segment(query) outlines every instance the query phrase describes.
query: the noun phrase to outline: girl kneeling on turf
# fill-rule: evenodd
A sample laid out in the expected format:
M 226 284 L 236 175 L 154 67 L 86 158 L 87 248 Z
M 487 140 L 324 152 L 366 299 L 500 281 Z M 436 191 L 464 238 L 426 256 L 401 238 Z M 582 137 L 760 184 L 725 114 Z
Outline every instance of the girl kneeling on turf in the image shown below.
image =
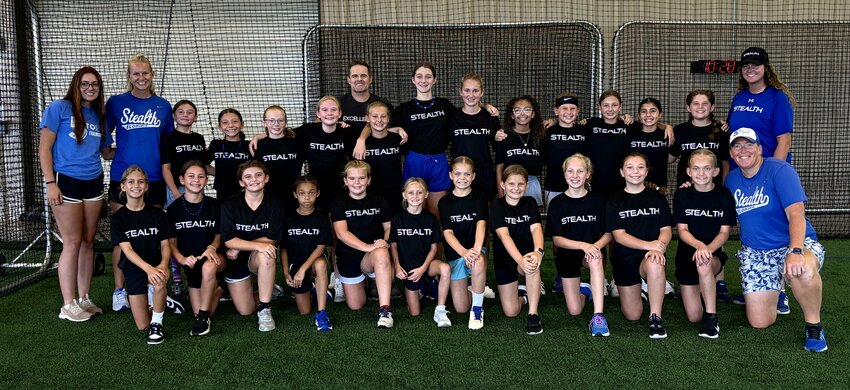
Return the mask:
M 674 215 L 680 242 L 677 248 L 675 261 L 676 267 L 675 275 L 680 284 L 683 303 L 689 322 L 703 321 L 698 335 L 707 338 L 719 338 L 719 322 L 717 318 L 716 277 L 722 270 L 728 258 L 723 251 L 723 244 L 728 240 L 731 228 L 736 224 L 735 202 L 730 191 L 724 187 L 716 185 L 714 179 L 720 172 L 716 156 L 707 149 L 697 149 L 691 153 L 687 167 L 687 173 L 694 185 L 676 191 L 674 199 Z M 706 307 L 703 314 L 703 302 Z
M 146 174 L 138 165 L 132 165 L 123 172 L 120 182 L 121 191 L 126 193 L 127 202 L 125 207 L 119 208 L 110 218 L 112 244 L 119 246 L 121 251 L 118 267 L 124 271 L 130 306 L 138 330 L 148 329 L 147 344 L 158 344 L 164 341 L 163 321 L 166 299 L 166 285 L 169 278 L 170 251 L 168 241 L 172 234 L 165 215 L 161 209 L 145 203 L 144 198 L 148 188 L 148 179 Z M 152 314 L 148 306 L 148 284 L 153 286 Z
M 648 296 L 650 311 L 648 325 L 650 338 L 657 339 L 666 338 L 667 334 L 661 318 L 661 314 L 666 284 L 665 266 L 666 262 L 665 251 L 672 237 L 672 218 L 668 204 L 664 196 L 657 191 L 648 189 L 644 184 L 648 171 L 648 163 L 646 157 L 639 153 L 634 152 L 626 155 L 619 170 L 626 183 L 625 189 L 615 194 L 608 200 L 606 224 L 608 231 L 612 232 L 614 240 L 611 263 L 613 268 L 613 274 L 621 300 L 621 310 L 626 319 L 634 321 L 641 317 L 643 309 L 641 294 L 641 283 L 644 279 L 648 286 Z
M 456 312 L 463 313 L 470 310 L 469 329 L 479 329 L 483 327 L 483 303 L 486 284 L 487 259 L 486 252 L 487 222 L 487 198 L 484 192 L 473 190 L 471 185 L 476 177 L 474 161 L 467 156 L 459 156 L 452 160 L 449 174 L 455 188 L 440 200 L 438 206 L 445 244 L 445 255 L 452 270 L 451 293 Z M 470 303 L 468 279 L 472 275 L 472 298 Z
M 569 313 L 575 316 L 581 313 L 587 300 L 593 302 L 593 315 L 589 327 L 592 336 L 608 336 L 609 332 L 606 318 L 603 314 L 603 292 L 605 288 L 604 271 L 604 250 L 612 238 L 612 234 L 605 231 L 604 216 L 605 200 L 599 195 L 588 190 L 593 167 L 588 157 L 577 152 L 563 161 L 562 168 L 569 189 L 558 195 L 551 201 L 547 217 L 546 234 L 552 238 L 553 246 L 558 249 L 554 254 L 555 265 L 563 286 L 563 292 Z M 580 282 L 582 265 L 590 270 L 590 285 Z
M 334 202 L 331 208 L 331 218 L 337 241 L 335 253 L 339 279 L 343 284 L 345 300 L 350 309 L 360 310 L 366 303 L 365 274 L 374 274 L 380 308 L 378 323 L 378 328 L 390 328 L 394 325 L 390 304 L 390 296 L 393 278 L 393 272 L 388 243 L 391 215 L 390 208 L 386 200 L 377 195 L 367 194 L 367 189 L 371 176 L 371 169 L 368 163 L 356 160 L 347 163 L 344 170 L 344 183 L 349 191 Z
M 223 271 L 226 265 L 223 254 L 219 250 L 222 246 L 220 236 L 220 206 L 216 199 L 205 195 L 204 190 L 208 180 L 204 163 L 198 160 L 192 160 L 183 165 L 179 175 L 179 182 L 184 191 L 183 195 L 172 202 L 167 209 L 168 220 L 174 230 L 174 237 L 169 240 L 172 257 L 181 265 L 186 276 L 190 301 L 195 317 L 195 321 L 190 332 L 192 336 L 207 335 L 210 329 L 210 319 L 218 304 L 222 291 L 219 287 L 217 275 Z
M 271 302 L 274 285 L 278 242 L 283 238 L 283 213 L 281 203 L 274 197 L 265 195 L 264 189 L 268 179 L 268 171 L 260 161 L 250 160 L 238 166 L 237 175 L 240 186 L 244 189 L 242 193 L 232 197 L 223 204 L 221 212 L 221 239 L 226 247 L 227 268 L 225 279 L 236 310 L 242 315 L 250 315 L 257 311 L 259 331 L 266 332 L 275 329 L 275 323 L 271 311 Z M 255 297 L 253 285 L 251 279 L 252 274 L 257 274 L 258 295 Z
M 530 336 L 544 332 L 538 313 L 538 305 L 541 293 L 540 267 L 544 253 L 544 239 L 539 208 L 535 199 L 524 195 L 528 180 L 527 171 L 522 166 L 515 164 L 505 168 L 501 177 L 501 186 L 504 196 L 491 202 L 489 209 L 490 226 L 493 237 L 493 260 L 501 305 L 506 316 L 511 317 L 517 316 L 526 300 L 528 304 L 527 332 Z M 519 296 L 517 271 L 524 275 L 527 287 L 527 296 Z
M 425 279 L 439 277 L 437 304 L 433 318 L 439 328 L 452 326 L 445 307 L 450 282 L 451 270 L 447 263 L 435 258 L 437 251 L 437 244 L 441 242 L 440 227 L 436 217 L 428 211 L 423 209 L 423 205 L 428 196 L 427 185 L 423 179 L 414 177 L 408 179 L 403 186 L 403 210 L 392 218 L 390 232 L 391 251 L 393 258 L 396 277 L 404 281 L 408 310 L 412 316 L 418 316 L 420 312 L 420 289 Z
M 325 255 L 325 248 L 333 244 L 331 228 L 327 213 L 315 208 L 315 203 L 320 194 L 317 180 L 311 176 L 300 176 L 295 179 L 293 194 L 298 203 L 298 208 L 286 216 L 286 233 L 281 252 L 281 261 L 286 284 L 294 291 L 296 307 L 301 315 L 309 314 L 311 307 L 311 289 L 313 285 L 309 277 L 310 273 L 315 276 L 315 289 L 317 305 L 317 311 L 313 319 L 318 331 L 325 332 L 333 329 L 326 309 L 328 282 L 328 265 Z

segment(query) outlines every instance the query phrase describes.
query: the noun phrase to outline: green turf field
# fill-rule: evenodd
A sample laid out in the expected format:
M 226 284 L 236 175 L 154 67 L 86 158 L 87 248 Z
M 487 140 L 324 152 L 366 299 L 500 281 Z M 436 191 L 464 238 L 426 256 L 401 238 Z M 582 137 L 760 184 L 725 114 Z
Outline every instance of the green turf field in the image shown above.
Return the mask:
M 278 329 L 264 335 L 257 331 L 256 317 L 241 317 L 226 303 L 215 316 L 210 335 L 190 339 L 191 315 L 165 316 L 166 342 L 157 346 L 146 345 L 143 334 L 135 330 L 130 312 L 114 313 L 109 310 L 112 285 L 111 271 L 94 279 L 93 298 L 107 313 L 83 324 L 57 319 L 61 298 L 55 275 L 0 300 L 0 389 L 58 388 L 438 388 L 766 388 L 850 389 L 850 367 L 847 341 L 850 334 L 850 292 L 846 282 L 850 269 L 850 242 L 826 240 L 827 261 L 822 271 L 825 286 L 823 316 L 830 351 L 817 355 L 803 350 L 804 331 L 801 311 L 792 297 L 792 314 L 780 317 L 776 325 L 764 331 L 748 328 L 741 306 L 720 303 L 721 337 L 715 341 L 697 337 L 698 324 L 687 324 L 680 301 L 666 299 L 664 317 L 669 336 L 666 340 L 649 340 L 645 321 L 630 322 L 621 318 L 618 299 L 606 297 L 606 311 L 612 335 L 607 338 L 590 338 L 586 329 L 590 307 L 579 317 L 568 316 L 562 297 L 548 292 L 540 304 L 545 333 L 537 336 L 525 335 L 525 317 L 504 318 L 495 299 L 485 301 L 485 328 L 475 332 L 466 328 L 467 315 L 449 314 L 455 326 L 439 330 L 432 321 L 433 303 L 426 303 L 421 318 L 410 318 L 403 300 L 393 300 L 395 329 L 376 330 L 376 302 L 370 302 L 365 309 L 354 313 L 341 304 L 330 304 L 329 311 L 336 330 L 328 334 L 317 334 L 310 318 L 298 316 L 292 301 L 286 297 L 272 303 Z M 734 258 L 727 274 L 733 294 L 741 291 Z M 555 271 L 550 260 L 543 272 L 549 290 Z M 730 243 L 726 249 L 734 252 L 738 243 Z

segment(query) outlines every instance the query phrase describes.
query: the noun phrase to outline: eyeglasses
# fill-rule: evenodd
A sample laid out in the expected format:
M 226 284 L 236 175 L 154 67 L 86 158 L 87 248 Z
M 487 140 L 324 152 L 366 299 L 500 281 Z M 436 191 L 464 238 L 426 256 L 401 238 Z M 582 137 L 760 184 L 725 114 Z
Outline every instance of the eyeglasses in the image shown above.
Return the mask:
M 80 88 L 84 90 L 89 88 L 90 87 L 95 89 L 99 89 L 100 88 L 100 84 L 97 82 L 88 82 L 84 81 L 80 83 Z
M 287 122 L 287 120 L 285 119 L 264 119 L 265 122 L 271 124 L 283 124 Z
M 515 114 L 528 113 L 533 113 L 533 108 L 529 107 L 525 107 L 523 108 L 516 108 L 511 111 Z
M 757 144 L 749 142 L 742 142 L 734 144 L 730 147 L 730 148 L 735 151 L 739 151 L 745 149 L 750 149 L 754 148 Z

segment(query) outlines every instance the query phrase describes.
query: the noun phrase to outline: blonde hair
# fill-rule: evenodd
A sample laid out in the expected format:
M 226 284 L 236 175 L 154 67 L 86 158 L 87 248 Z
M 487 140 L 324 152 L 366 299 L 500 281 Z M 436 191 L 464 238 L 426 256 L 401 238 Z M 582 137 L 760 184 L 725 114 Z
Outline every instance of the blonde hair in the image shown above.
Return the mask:
M 330 95 L 326 95 L 319 99 L 319 100 L 316 105 L 316 111 L 318 112 L 322 103 L 326 102 L 327 101 L 332 101 L 337 107 L 341 112 L 341 104 L 339 100 L 335 97 Z
M 690 166 L 695 157 L 706 157 L 710 159 L 714 168 L 718 167 L 717 156 L 710 150 L 705 148 L 701 148 L 693 151 L 689 157 L 688 162 L 688 166 Z
M 592 178 L 593 172 L 593 165 L 590 159 L 585 155 L 581 153 L 575 153 L 564 160 L 562 164 L 562 174 L 565 174 L 570 160 L 575 159 L 582 161 L 588 174 L 588 177 L 584 185 L 589 191 L 590 187 L 590 182 Z
M 450 164 L 450 169 L 454 169 L 455 165 L 465 164 L 470 166 L 474 174 L 475 170 L 475 166 L 474 162 L 470 157 L 466 156 L 458 156 L 453 159 Z
M 135 172 L 138 172 L 142 174 L 146 182 L 148 181 L 148 176 L 144 170 L 138 165 L 133 164 L 126 169 L 125 170 L 122 174 L 120 181 L 121 184 L 124 184 L 126 180 L 129 175 Z
M 350 160 L 345 166 L 343 171 L 346 177 L 350 169 L 364 169 L 366 173 L 367 177 L 371 178 L 371 166 L 367 162 L 360 160 Z
M 407 191 L 409 186 L 415 184 L 420 184 L 427 193 L 428 189 L 428 188 L 427 184 L 424 179 L 417 177 L 411 177 L 404 182 L 403 187 L 403 192 Z
M 141 54 L 137 54 L 128 60 L 127 69 L 127 91 L 133 91 L 133 86 L 130 80 L 130 68 L 132 64 L 136 64 L 141 63 L 147 65 L 151 73 L 152 77 L 154 77 L 156 73 L 154 71 L 150 61 L 147 57 Z M 152 79 L 151 81 L 148 90 L 151 94 L 155 94 L 155 87 Z
M 505 183 L 510 176 L 515 175 L 519 175 L 523 177 L 526 182 L 528 181 L 528 173 L 525 168 L 518 164 L 512 164 L 503 170 L 502 178 L 502 182 Z

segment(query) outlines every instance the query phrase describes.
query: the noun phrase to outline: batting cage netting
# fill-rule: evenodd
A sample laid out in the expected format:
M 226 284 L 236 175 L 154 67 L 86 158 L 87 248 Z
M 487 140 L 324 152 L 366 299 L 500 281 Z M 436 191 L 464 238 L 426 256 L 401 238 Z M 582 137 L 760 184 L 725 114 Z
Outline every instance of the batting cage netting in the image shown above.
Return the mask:
M 286 108 L 291 127 L 312 119 L 317 98 L 347 92 L 346 66 L 352 58 L 369 61 L 375 78 L 371 91 L 397 104 L 415 96 L 410 77 L 415 63 L 427 59 L 436 65 L 439 80 L 434 93 L 459 105 L 458 82 L 462 74 L 475 71 L 484 77 L 485 101 L 502 110 L 510 98 L 526 94 L 537 97 L 548 119 L 553 98 L 564 90 L 579 94 L 583 114 L 597 115 L 593 104 L 601 91 L 613 87 L 622 92 L 625 112 L 635 114 L 637 101 L 652 95 L 665 104 L 664 121 L 675 124 L 685 121 L 684 98 L 690 89 L 709 88 L 717 93 L 716 116 L 724 118 L 737 87 L 736 75 L 727 72 L 746 46 L 766 47 L 772 62 L 797 99 L 795 129 L 791 151 L 809 197 L 808 212 L 821 237 L 850 236 L 848 197 L 850 154 L 843 131 L 848 121 L 834 97 L 847 95 L 850 78 L 845 70 L 850 51 L 847 41 L 850 11 L 842 2 L 707 1 L 694 4 L 674 1 L 474 1 L 445 0 L 428 2 L 358 0 L 342 1 L 286 1 L 141 0 L 130 2 L 94 0 L 26 0 L 0 2 L 0 130 L 2 136 L 0 176 L 0 297 L 54 270 L 61 247 L 45 198 L 38 153 L 39 120 L 46 105 L 63 96 L 76 69 L 89 64 L 103 75 L 105 97 L 126 92 L 127 59 L 141 53 L 152 60 L 156 93 L 173 103 L 184 98 L 198 105 L 198 120 L 192 129 L 210 140 L 223 137 L 217 127 L 217 113 L 230 106 L 239 110 L 245 119 L 245 132 L 249 137 L 262 131 L 262 111 L 273 103 Z M 104 218 L 96 238 L 104 253 L 109 247 L 108 227 Z

